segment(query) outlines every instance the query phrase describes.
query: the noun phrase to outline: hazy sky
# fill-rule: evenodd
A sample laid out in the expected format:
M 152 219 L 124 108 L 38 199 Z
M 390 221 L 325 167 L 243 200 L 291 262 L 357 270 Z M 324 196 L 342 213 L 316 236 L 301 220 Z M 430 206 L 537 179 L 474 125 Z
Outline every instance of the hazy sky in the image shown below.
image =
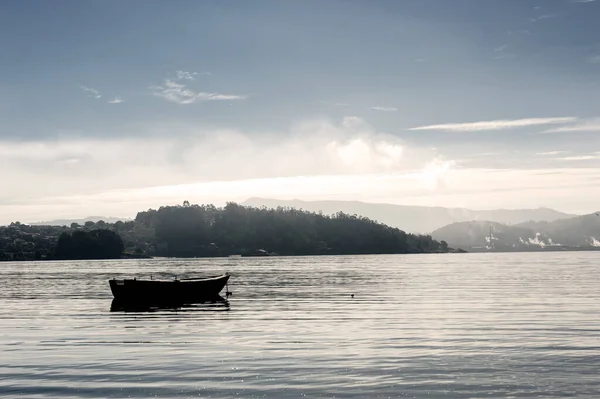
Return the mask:
M 165 1 L 7 0 L 0 2 L 0 223 L 93 215 L 134 216 L 136 211 L 184 201 L 221 204 L 257 196 L 287 199 L 340 199 L 481 209 L 545 206 L 580 214 L 600 209 L 600 0 L 441 0 Z

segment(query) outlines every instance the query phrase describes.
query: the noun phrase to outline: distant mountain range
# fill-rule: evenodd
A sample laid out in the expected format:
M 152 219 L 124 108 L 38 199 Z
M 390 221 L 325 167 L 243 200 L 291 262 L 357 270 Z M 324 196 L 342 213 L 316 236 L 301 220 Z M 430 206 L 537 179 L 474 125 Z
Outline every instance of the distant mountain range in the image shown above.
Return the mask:
M 462 208 L 429 207 L 421 206 L 411 206 L 388 204 L 367 203 L 355 201 L 317 201 L 283 200 L 260 198 L 250 198 L 241 204 L 247 206 L 275 208 L 279 206 L 296 208 L 314 212 L 322 212 L 326 214 L 333 214 L 341 211 L 345 213 L 361 215 L 385 224 L 402 229 L 407 232 L 420 234 L 429 233 L 450 224 L 459 222 L 482 221 L 490 221 L 503 224 L 512 225 L 531 221 L 536 222 L 553 222 L 575 216 L 546 208 L 511 210 L 502 209 L 481 211 Z
M 600 216 L 596 213 L 588 215 L 580 216 L 548 222 L 540 222 L 530 221 L 512 225 L 507 225 L 490 221 L 475 221 L 454 223 L 443 227 L 431 233 L 432 237 L 437 240 L 443 240 L 453 247 L 459 247 L 468 251 L 481 250 L 519 250 L 552 249 L 585 249 L 600 248 Z
M 73 223 L 83 224 L 88 221 L 97 222 L 101 220 L 107 223 L 114 223 L 118 221 L 129 221 L 134 220 L 127 218 L 109 217 L 99 216 L 89 216 L 89 217 L 78 219 L 60 219 L 48 221 L 34 222 L 27 224 L 34 225 L 59 226 L 69 226 Z

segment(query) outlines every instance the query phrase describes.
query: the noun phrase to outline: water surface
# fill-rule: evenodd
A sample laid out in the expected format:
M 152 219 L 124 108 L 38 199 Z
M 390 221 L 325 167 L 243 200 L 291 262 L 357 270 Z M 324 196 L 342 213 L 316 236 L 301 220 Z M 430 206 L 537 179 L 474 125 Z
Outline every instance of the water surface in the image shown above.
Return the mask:
M 600 397 L 600 288 L 600 252 L 481 254 L 162 260 L 0 263 L 0 397 L 123 398 L 174 397 L 229 398 L 503 398 Z M 108 278 L 212 275 L 227 271 L 232 274 L 230 289 L 234 293 L 227 303 L 207 304 L 181 309 L 166 309 L 143 313 L 110 311 L 112 297 L 107 282 Z

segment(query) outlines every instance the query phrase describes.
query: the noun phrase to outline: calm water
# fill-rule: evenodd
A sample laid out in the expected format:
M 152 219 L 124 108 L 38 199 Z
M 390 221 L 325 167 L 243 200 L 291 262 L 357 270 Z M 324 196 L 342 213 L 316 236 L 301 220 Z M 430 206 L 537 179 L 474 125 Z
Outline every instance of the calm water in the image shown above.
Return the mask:
M 0 263 L 0 397 L 120 398 L 177 397 L 225 398 L 389 398 L 451 398 L 600 397 L 600 252 L 583 253 L 434 255 L 247 259 L 108 261 L 44 263 Z M 145 313 L 110 312 L 111 296 L 107 281 L 111 277 L 173 273 L 182 277 L 226 272 L 232 273 L 230 288 L 234 294 L 227 303 Z

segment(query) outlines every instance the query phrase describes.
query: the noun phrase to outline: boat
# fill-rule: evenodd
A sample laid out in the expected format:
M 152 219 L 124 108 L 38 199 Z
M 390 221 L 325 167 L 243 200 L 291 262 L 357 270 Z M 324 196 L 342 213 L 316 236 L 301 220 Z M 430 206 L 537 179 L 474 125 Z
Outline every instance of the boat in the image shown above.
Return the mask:
M 207 302 L 222 299 L 220 293 L 227 284 L 230 276 L 229 274 L 206 278 L 192 278 L 167 280 L 121 279 L 112 279 L 108 281 L 115 301 L 122 303 L 167 304 L 187 304 Z M 227 289 L 226 296 L 231 295 Z
M 110 308 L 110 312 L 141 312 L 146 313 L 150 312 L 181 311 L 191 312 L 196 311 L 211 311 L 215 312 L 222 311 L 229 311 L 230 307 L 229 300 L 220 296 L 212 300 L 199 303 L 188 304 L 176 303 L 155 303 L 133 302 L 120 301 L 115 299 L 112 300 Z

